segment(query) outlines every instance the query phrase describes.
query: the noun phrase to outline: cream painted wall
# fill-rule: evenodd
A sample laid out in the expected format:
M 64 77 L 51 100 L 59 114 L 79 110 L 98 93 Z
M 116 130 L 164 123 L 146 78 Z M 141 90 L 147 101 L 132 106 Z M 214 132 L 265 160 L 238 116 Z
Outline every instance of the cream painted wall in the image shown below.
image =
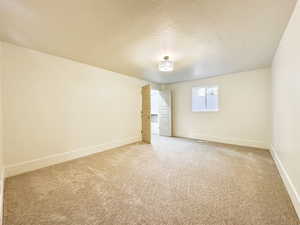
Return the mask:
M 3 49 L 3 45 L 0 41 L 0 175 L 1 177 L 1 172 L 4 166 L 3 163 L 3 133 L 2 124 L 3 126 L 2 119 L 2 88 L 3 70 L 3 55 L 2 57 Z
M 2 214 L 3 204 L 3 191 L 4 181 L 4 177 L 3 150 L 3 132 L 2 113 L 2 87 L 3 69 L 3 58 L 2 54 L 3 50 L 3 46 L 1 42 L 0 43 L 0 224 L 2 224 L 2 218 L 3 212 Z
M 300 61 L 299 63 L 300 55 L 300 2 L 298 1 L 292 16 L 275 55 L 272 66 L 272 105 L 273 118 L 272 141 L 272 146 L 273 150 L 285 177 L 288 188 L 296 209 L 300 218 L 300 133 Z
M 260 70 L 252 71 L 235 74 L 225 75 L 211 78 L 173 84 L 165 87 L 172 89 L 173 101 L 173 135 L 184 137 L 205 139 L 213 141 L 264 148 L 269 148 L 270 140 L 270 69 L 262 69 Z M 191 107 L 191 95 L 192 87 L 197 86 L 204 86 L 207 85 L 219 85 L 219 112 L 192 112 Z
M 141 106 L 141 86 L 145 85 L 145 81 L 58 57 L 4 43 L 3 42 L 4 68 L 4 94 L 3 99 L 4 119 L 4 152 L 5 164 L 9 167 L 27 162 L 34 162 L 38 159 L 47 159 L 47 157 L 68 152 L 93 148 L 100 148 L 104 146 L 113 146 L 117 143 L 123 144 L 140 140 L 141 136 L 140 132 L 141 128 L 140 114 Z

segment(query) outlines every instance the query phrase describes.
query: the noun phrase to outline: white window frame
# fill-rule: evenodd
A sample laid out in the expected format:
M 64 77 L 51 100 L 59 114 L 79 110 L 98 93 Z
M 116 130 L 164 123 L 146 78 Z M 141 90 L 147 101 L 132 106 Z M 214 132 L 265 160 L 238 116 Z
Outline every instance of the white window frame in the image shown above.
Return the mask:
M 219 110 L 220 101 L 219 100 L 219 86 L 217 85 L 210 85 L 208 86 L 196 86 L 192 87 L 191 94 L 192 94 L 191 98 L 192 102 L 191 101 L 192 105 L 191 106 L 192 112 L 218 112 Z M 198 110 L 193 109 L 193 89 L 196 88 L 204 88 L 206 89 L 205 94 L 205 99 L 206 109 Z M 217 88 L 218 93 L 217 97 L 218 97 L 217 109 L 207 109 L 207 89 L 209 88 Z

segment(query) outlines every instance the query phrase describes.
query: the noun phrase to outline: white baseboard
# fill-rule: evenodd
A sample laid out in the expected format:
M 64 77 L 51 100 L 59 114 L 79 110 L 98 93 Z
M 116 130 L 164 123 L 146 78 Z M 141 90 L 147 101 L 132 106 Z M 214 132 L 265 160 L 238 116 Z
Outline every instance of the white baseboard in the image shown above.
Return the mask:
M 3 223 L 3 217 L 4 211 L 3 213 L 4 206 L 3 208 L 4 204 L 4 186 L 5 174 L 5 170 L 3 167 L 1 170 L 0 177 L 1 175 L 0 182 L 0 225 L 4 224 Z
M 81 148 L 71 151 L 63 153 L 51 155 L 49 156 L 20 163 L 6 166 L 5 171 L 5 177 L 15 176 L 16 175 L 35 170 L 56 164 L 75 159 L 79 158 L 96 153 L 104 151 L 121 146 L 137 142 L 141 140 L 141 137 L 129 137 L 107 143 L 100 144 L 98 145 Z
M 270 147 L 271 146 L 267 143 L 260 141 L 243 139 L 233 138 L 223 137 L 209 136 L 198 134 L 192 134 L 189 138 L 206 140 L 209 141 L 222 143 L 235 145 L 251 147 L 257 148 L 266 149 L 268 150 Z
M 299 219 L 300 219 L 300 197 L 292 181 L 287 172 L 287 171 L 279 158 L 273 145 L 271 145 L 271 153 L 274 160 L 279 171 L 281 177 L 284 183 L 290 197 L 295 209 Z

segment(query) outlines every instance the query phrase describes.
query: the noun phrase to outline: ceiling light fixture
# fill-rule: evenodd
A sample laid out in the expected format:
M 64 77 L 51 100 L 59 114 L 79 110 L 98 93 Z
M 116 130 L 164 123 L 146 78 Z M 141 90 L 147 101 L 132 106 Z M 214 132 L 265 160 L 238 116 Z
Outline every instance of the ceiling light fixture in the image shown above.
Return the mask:
M 159 62 L 159 63 L 158 67 L 159 71 L 167 72 L 169 71 L 173 71 L 174 63 L 174 62 L 169 59 L 169 56 L 164 56 L 163 60 Z

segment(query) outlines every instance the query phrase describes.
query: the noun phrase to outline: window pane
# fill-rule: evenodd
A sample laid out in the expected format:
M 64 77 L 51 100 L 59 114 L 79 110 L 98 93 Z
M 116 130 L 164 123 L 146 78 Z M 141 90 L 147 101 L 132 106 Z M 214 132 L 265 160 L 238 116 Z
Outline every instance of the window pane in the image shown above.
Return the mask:
M 206 104 L 207 102 L 206 109 L 209 111 L 217 111 L 218 109 L 218 87 L 209 87 L 211 88 L 207 88 L 207 100 Z
M 199 88 L 195 87 L 197 88 L 192 88 L 192 111 L 194 112 L 205 111 L 206 109 L 206 88 Z

